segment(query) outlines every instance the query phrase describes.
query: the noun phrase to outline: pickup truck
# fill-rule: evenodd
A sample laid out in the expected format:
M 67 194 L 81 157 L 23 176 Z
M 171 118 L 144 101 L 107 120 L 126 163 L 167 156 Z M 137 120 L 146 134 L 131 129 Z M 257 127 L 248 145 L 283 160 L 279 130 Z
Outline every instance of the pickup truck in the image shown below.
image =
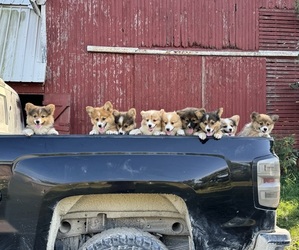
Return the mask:
M 191 250 L 252 250 L 279 250 L 290 244 L 290 235 L 288 231 L 276 226 L 276 212 L 280 197 L 280 166 L 278 158 L 273 151 L 273 138 L 225 137 L 219 140 L 212 138 L 203 141 L 194 136 L 181 136 L 79 135 L 34 135 L 30 137 L 21 135 L 3 134 L 0 139 L 0 250 L 7 250 L 69 250 L 110 249 Z

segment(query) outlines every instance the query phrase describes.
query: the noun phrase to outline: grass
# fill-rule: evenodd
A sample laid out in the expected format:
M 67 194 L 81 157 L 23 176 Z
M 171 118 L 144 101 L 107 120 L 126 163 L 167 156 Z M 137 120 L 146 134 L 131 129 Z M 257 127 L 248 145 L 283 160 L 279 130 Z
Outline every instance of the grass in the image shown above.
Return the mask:
M 292 177 L 288 176 L 283 178 L 282 177 L 281 198 L 280 204 L 277 210 L 277 223 L 279 227 L 289 230 L 291 235 L 292 241 L 290 246 L 285 249 L 288 250 L 298 250 L 299 248 L 299 190 L 299 173 L 298 176 L 294 175 Z

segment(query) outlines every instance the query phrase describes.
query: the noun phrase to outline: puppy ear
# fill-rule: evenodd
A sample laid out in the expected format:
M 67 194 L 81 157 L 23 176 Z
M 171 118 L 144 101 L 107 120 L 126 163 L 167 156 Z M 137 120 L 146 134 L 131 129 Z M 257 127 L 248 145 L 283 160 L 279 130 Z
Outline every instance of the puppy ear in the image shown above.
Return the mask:
M 274 123 L 275 122 L 279 119 L 279 116 L 277 115 L 271 115 L 270 117 Z
M 117 110 L 113 110 L 113 115 L 115 116 L 117 116 L 121 113 Z
M 51 114 L 49 115 L 53 115 L 55 110 L 55 105 L 54 104 L 50 104 L 45 107 L 45 109 Z
M 87 106 L 86 109 L 87 113 L 90 115 L 94 110 L 95 109 L 91 106 Z
M 28 114 L 28 113 L 31 109 L 35 107 L 36 106 L 31 103 L 29 101 L 27 104 L 26 102 L 25 109 L 26 113 Z
M 159 112 L 161 116 L 165 113 L 165 110 L 163 109 L 161 109 L 160 112 Z
M 230 118 L 230 119 L 234 121 L 236 125 L 237 126 L 238 126 L 240 118 L 240 116 L 239 115 L 235 115 Z
M 104 105 L 104 109 L 109 112 L 112 112 L 113 108 L 113 106 L 111 102 L 109 101 L 107 101 Z
M 129 108 L 128 115 L 135 118 L 136 116 L 136 109 L 135 108 L 131 108 L 130 110 Z
M 203 108 L 198 109 L 200 110 L 195 111 L 195 115 L 196 115 L 198 119 L 202 118 L 203 116 L 206 112 L 207 111 Z
M 252 112 L 251 117 L 252 122 L 253 121 L 257 119 L 259 117 L 259 113 L 257 112 Z
M 217 114 L 220 118 L 223 112 L 223 108 L 222 107 L 217 110 Z

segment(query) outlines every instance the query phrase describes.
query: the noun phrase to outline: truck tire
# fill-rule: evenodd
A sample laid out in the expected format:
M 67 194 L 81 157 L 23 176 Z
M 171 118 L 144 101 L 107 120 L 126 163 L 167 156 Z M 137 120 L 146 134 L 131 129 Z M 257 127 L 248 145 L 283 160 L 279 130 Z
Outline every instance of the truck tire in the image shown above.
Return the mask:
M 101 233 L 94 236 L 84 243 L 80 249 L 81 250 L 119 250 L 123 249 L 130 250 L 167 250 L 166 246 L 159 240 L 154 236 L 147 232 L 134 228 L 116 228 L 112 229 L 109 229 Z

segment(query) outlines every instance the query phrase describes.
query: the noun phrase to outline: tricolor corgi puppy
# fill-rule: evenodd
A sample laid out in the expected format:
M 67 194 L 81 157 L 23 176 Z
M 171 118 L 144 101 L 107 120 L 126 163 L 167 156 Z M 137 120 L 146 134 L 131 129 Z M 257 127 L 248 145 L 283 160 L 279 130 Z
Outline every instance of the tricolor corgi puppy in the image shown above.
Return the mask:
M 189 107 L 184 109 L 176 111 L 179 116 L 180 116 L 182 123 L 182 127 L 184 131 L 185 135 L 193 135 L 194 133 L 199 131 L 199 120 L 196 114 L 196 112 L 200 110 L 199 108 L 198 108 Z
M 235 115 L 229 118 L 221 118 L 221 127 L 222 131 L 225 136 L 235 136 L 238 126 L 240 118 L 240 116 L 239 115 Z
M 200 131 L 195 133 L 198 135 L 201 140 L 205 140 L 208 136 L 212 136 L 217 139 L 218 139 L 222 138 L 223 134 L 221 130 L 221 116 L 223 112 L 223 108 L 219 108 L 219 109 L 213 112 L 206 112 L 204 108 L 196 112 L 197 116 L 200 121 L 199 123 L 200 125 Z
M 142 117 L 141 126 L 140 128 L 132 130 L 130 133 L 130 134 L 135 135 L 141 134 L 146 135 L 160 135 L 162 131 L 162 115 L 164 111 L 162 108 L 159 112 L 159 110 L 155 110 L 141 111 L 140 113 Z
M 46 106 L 37 106 L 31 103 L 26 103 L 25 107 L 26 115 L 26 121 L 27 125 L 25 129 L 23 130 L 23 134 L 30 136 L 34 134 L 41 135 L 57 135 L 59 134 L 54 127 L 54 116 L 55 106 L 54 104 L 50 104 Z
M 270 134 L 272 131 L 274 127 L 275 122 L 279 119 L 279 115 L 274 115 L 260 114 L 257 112 L 252 112 L 251 116 L 251 122 L 246 124 L 242 130 L 238 135 L 243 137 L 247 136 L 260 137 L 271 137 Z
M 102 134 L 118 134 L 118 132 L 116 128 L 115 120 L 113 114 L 113 106 L 110 101 L 108 101 L 101 107 L 96 107 L 88 106 L 87 105 L 86 110 L 91 120 L 93 127 L 89 134 L 91 135 Z
M 134 108 L 132 108 L 127 111 L 123 112 L 117 111 L 119 110 L 114 110 L 113 114 L 115 118 L 116 127 L 118 131 L 118 134 L 122 135 L 129 134 L 129 132 L 136 128 L 136 121 L 135 123 L 136 117 L 136 109 Z
M 185 135 L 185 133 L 183 129 L 182 128 L 182 122 L 180 117 L 175 111 L 173 112 L 163 112 L 162 117 L 162 130 L 161 134 L 164 135 L 173 135 L 171 136 L 178 135 Z

